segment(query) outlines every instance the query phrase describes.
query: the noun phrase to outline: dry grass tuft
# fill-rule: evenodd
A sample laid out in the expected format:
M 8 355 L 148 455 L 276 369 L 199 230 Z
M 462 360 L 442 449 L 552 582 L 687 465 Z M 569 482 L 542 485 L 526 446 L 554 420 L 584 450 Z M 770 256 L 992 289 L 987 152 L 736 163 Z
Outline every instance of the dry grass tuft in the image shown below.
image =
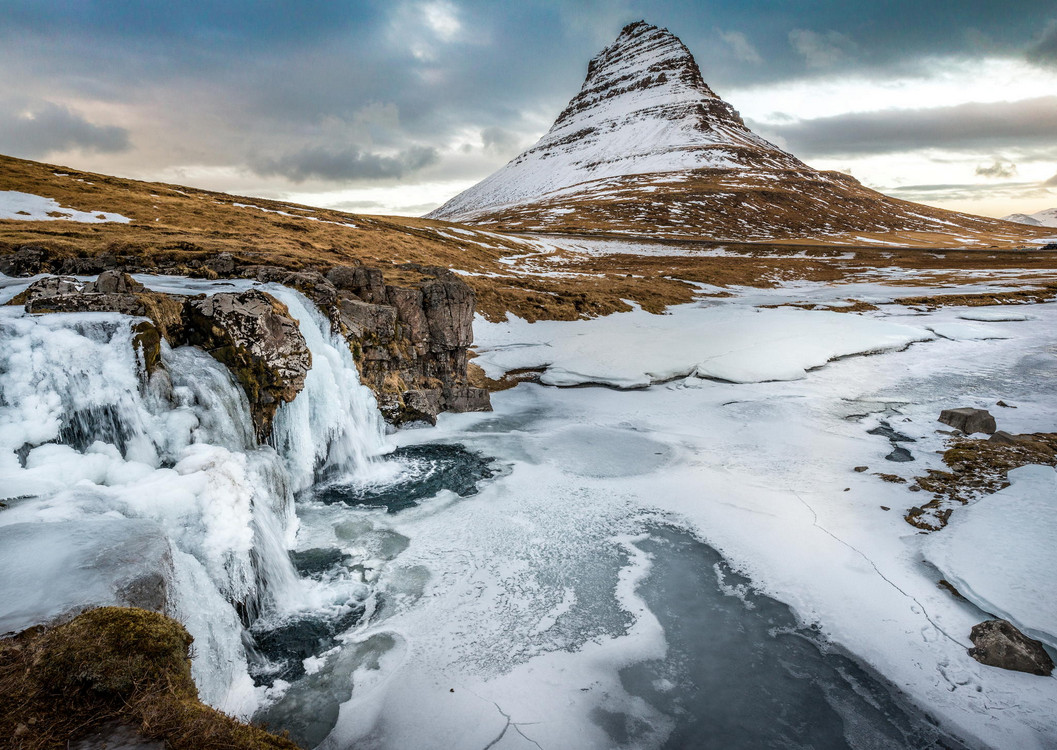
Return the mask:
M 189 648 L 193 640 L 181 624 L 163 615 L 134 608 L 106 607 L 88 611 L 67 623 L 53 628 L 37 627 L 0 642 L 0 733 L 15 750 L 47 750 L 67 747 L 70 742 L 115 723 L 135 728 L 145 739 L 162 740 L 171 750 L 296 750 L 297 746 L 284 736 L 273 735 L 260 728 L 244 724 L 201 703 L 191 676 Z

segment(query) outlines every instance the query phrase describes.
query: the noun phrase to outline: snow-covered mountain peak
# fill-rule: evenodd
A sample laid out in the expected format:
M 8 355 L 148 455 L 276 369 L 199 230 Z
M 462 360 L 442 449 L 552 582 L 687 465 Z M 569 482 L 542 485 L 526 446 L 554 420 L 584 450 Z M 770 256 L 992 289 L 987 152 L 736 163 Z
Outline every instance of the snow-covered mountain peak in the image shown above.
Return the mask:
M 591 61 L 582 87 L 541 140 L 489 177 L 429 215 L 434 218 L 469 220 L 495 209 L 578 192 L 582 185 L 602 179 L 706 169 L 740 170 L 803 169 L 805 165 L 748 130 L 739 114 L 708 87 L 690 51 L 672 32 L 642 21 L 625 26 L 615 41 Z
M 667 30 L 640 21 L 625 26 L 613 44 L 606 48 L 590 61 L 586 79 L 579 94 L 573 98 L 554 124 L 555 129 L 579 119 L 592 108 L 604 105 L 610 109 L 635 110 L 648 108 L 659 103 L 692 102 L 702 99 L 718 99 L 705 82 L 693 56 L 681 41 Z

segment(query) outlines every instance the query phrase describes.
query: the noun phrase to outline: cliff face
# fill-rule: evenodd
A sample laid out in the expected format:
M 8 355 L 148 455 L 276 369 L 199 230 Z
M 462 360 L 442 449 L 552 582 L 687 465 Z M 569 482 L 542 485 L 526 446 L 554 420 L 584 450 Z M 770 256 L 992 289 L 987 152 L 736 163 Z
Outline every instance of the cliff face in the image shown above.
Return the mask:
M 479 411 L 491 409 L 488 391 L 468 385 L 466 352 L 471 344 L 475 299 L 472 291 L 458 276 L 445 269 L 415 265 L 397 267 L 402 276 L 419 280 L 399 285 L 387 284 L 382 270 L 360 266 L 334 266 L 324 275 L 317 271 L 292 271 L 272 266 L 238 266 L 229 255 L 220 253 L 191 270 L 203 276 L 252 278 L 295 288 L 311 299 L 330 320 L 333 331 L 345 337 L 360 371 L 362 382 L 373 390 L 385 419 L 395 425 L 418 421 L 434 422 L 441 411 Z M 53 257 L 47 248 L 25 247 L 0 258 L 0 273 L 19 277 L 43 273 L 72 274 L 101 273 L 97 281 L 85 282 L 62 276 L 40 280 L 12 302 L 24 304 L 29 312 L 66 311 L 111 311 L 150 318 L 152 324 L 142 324 L 136 336 L 149 372 L 162 337 L 173 345 L 190 344 L 203 348 L 229 367 L 248 395 L 259 439 L 267 437 L 278 404 L 292 400 L 302 387 L 312 359 L 290 313 L 273 297 L 255 289 L 241 294 L 221 293 L 206 297 L 184 298 L 147 291 L 124 272 L 184 272 L 188 269 L 144 268 L 122 256 Z
M 420 276 L 422 280 L 404 285 L 387 284 L 381 269 L 358 266 L 335 266 L 325 276 L 317 272 L 290 272 L 271 267 L 256 269 L 256 279 L 274 281 L 300 290 L 330 317 L 333 329 L 348 339 L 363 382 L 374 391 L 383 415 L 392 425 L 424 420 L 434 424 L 440 411 L 485 411 L 491 408 L 487 390 L 470 386 L 467 374 L 467 351 L 471 344 L 475 297 L 469 286 L 447 269 L 410 264 L 398 267 L 400 271 Z

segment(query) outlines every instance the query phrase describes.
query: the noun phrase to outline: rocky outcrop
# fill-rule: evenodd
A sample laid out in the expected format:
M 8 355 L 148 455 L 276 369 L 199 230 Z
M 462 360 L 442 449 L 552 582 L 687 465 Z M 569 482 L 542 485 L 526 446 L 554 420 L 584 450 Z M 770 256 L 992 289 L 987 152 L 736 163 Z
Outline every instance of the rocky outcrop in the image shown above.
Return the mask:
M 1029 638 L 1007 620 L 994 619 L 977 624 L 972 628 L 970 638 L 975 646 L 967 651 L 976 660 L 986 665 L 1044 676 L 1050 675 L 1054 668 L 1054 663 L 1039 641 Z
M 986 410 L 970 408 L 943 409 L 938 420 L 968 435 L 978 433 L 995 434 L 997 427 L 994 417 Z
M 467 352 L 474 338 L 475 295 L 467 284 L 446 268 L 416 265 L 396 266 L 402 276 L 420 279 L 409 283 L 387 284 L 381 269 L 362 266 L 333 266 L 325 276 L 316 270 L 293 270 L 271 266 L 240 266 L 229 254 L 196 261 L 197 276 L 237 276 L 294 287 L 329 316 L 334 332 L 346 336 L 364 384 L 374 391 L 385 418 L 395 426 L 419 420 L 434 424 L 441 411 L 486 411 L 491 408 L 487 390 L 472 386 L 467 375 Z M 25 305 L 26 312 L 117 312 L 149 319 L 137 325 L 135 342 L 149 374 L 160 364 L 162 338 L 174 345 L 189 343 L 201 346 L 229 366 L 249 396 L 259 436 L 266 436 L 278 405 L 294 396 L 302 386 L 305 350 L 294 320 L 279 302 L 264 292 L 185 298 L 150 292 L 123 271 L 148 269 L 154 273 L 189 273 L 186 266 L 141 268 L 134 259 L 111 255 L 88 258 L 55 258 L 44 248 L 24 247 L 0 259 L 0 272 L 25 276 L 56 269 L 79 274 L 94 270 L 99 279 L 86 282 L 65 275 L 38 280 L 10 303 Z
M 135 344 L 139 350 L 147 373 L 154 373 L 160 362 L 160 346 L 163 338 L 173 345 L 193 345 L 202 348 L 228 367 L 247 395 L 258 440 L 264 441 L 270 433 L 272 420 L 280 404 L 292 401 L 301 390 L 311 365 L 311 354 L 296 322 L 282 303 L 261 290 L 190 297 L 178 297 L 150 291 L 126 274 L 112 270 L 102 273 L 94 282 L 83 282 L 71 277 L 49 277 L 35 282 L 9 304 L 23 304 L 27 312 L 115 312 L 149 319 L 135 326 Z
M 184 342 L 204 349 L 216 359 L 226 365 L 242 386 L 248 398 L 258 439 L 262 440 L 270 434 L 272 421 L 279 404 L 292 401 L 304 386 L 305 378 L 311 367 L 311 353 L 298 325 L 284 305 L 273 297 L 259 290 L 249 290 L 238 294 L 220 293 L 208 297 L 188 299 L 184 307 Z
M 459 278 L 445 269 L 407 266 L 404 270 L 416 271 L 427 278 L 408 286 L 387 285 L 380 270 L 360 267 L 337 267 L 328 272 L 325 280 L 335 288 L 337 298 L 332 317 L 336 327 L 349 339 L 363 382 L 374 390 L 386 420 L 397 424 L 415 421 L 435 423 L 437 414 L 443 411 L 481 411 L 491 409 L 487 390 L 470 386 L 467 376 L 467 353 L 472 341 L 472 326 L 475 302 L 472 290 Z

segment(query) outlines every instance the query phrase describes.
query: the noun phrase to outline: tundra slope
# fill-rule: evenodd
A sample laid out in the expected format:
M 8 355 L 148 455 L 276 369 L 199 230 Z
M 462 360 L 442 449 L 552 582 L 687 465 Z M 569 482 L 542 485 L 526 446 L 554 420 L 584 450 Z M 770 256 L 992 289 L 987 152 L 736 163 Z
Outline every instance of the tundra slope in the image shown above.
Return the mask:
M 689 49 L 672 33 L 642 21 L 627 25 L 614 42 L 591 61 L 583 86 L 541 140 L 489 177 L 450 200 L 427 217 L 518 231 L 582 234 L 762 242 L 795 240 L 858 245 L 1007 246 L 1043 237 L 1037 230 L 893 199 L 864 187 L 849 175 L 815 170 L 749 130 L 735 109 L 709 89 Z

